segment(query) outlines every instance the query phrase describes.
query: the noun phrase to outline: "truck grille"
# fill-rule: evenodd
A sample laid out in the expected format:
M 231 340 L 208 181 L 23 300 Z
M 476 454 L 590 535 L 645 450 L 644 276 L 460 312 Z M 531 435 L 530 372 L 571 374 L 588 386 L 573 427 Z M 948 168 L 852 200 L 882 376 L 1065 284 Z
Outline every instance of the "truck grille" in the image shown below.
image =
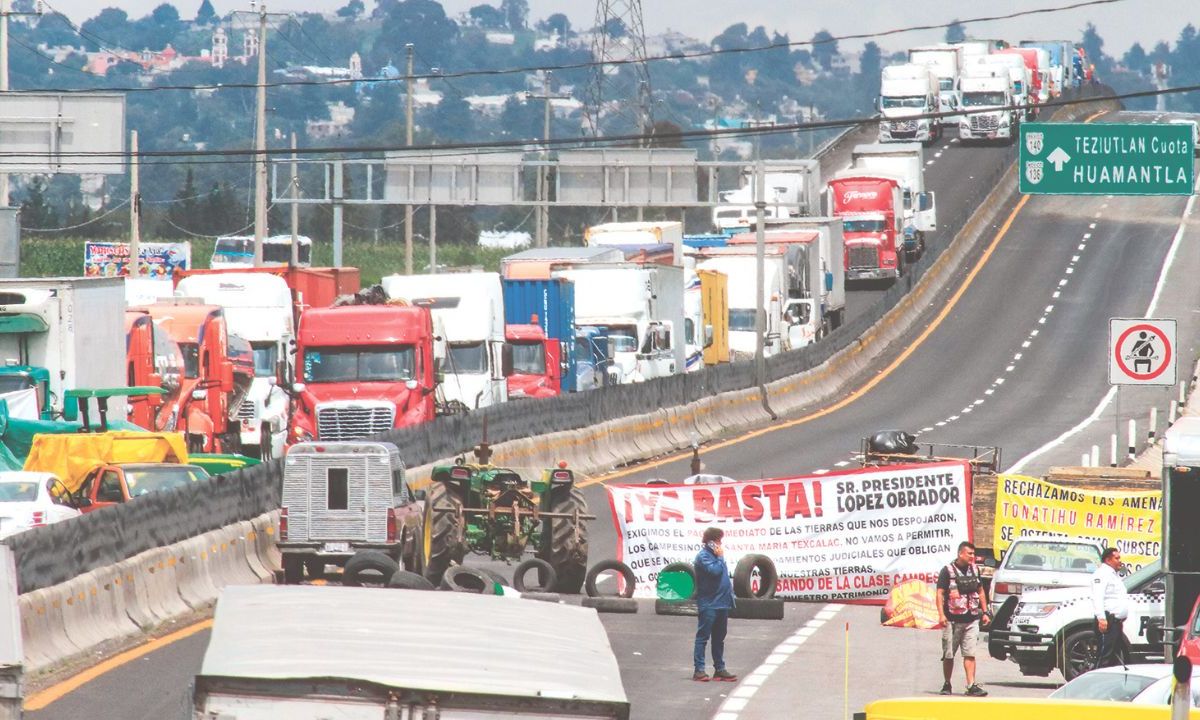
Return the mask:
M 393 427 L 395 411 L 394 407 L 388 406 L 360 407 L 317 407 L 318 437 L 322 440 L 350 440 L 366 438 L 389 430 Z
M 996 130 L 999 126 L 999 117 L 991 115 L 972 115 L 970 118 L 970 126 L 972 130 Z
M 851 247 L 849 250 L 849 262 L 851 268 L 875 268 L 879 267 L 879 260 L 878 249 L 873 247 Z
M 892 128 L 894 132 L 915 132 L 917 128 L 917 122 L 914 120 L 901 120 L 892 122 Z
M 255 414 L 254 403 L 248 399 L 244 399 L 238 408 L 237 417 L 238 420 L 254 420 Z

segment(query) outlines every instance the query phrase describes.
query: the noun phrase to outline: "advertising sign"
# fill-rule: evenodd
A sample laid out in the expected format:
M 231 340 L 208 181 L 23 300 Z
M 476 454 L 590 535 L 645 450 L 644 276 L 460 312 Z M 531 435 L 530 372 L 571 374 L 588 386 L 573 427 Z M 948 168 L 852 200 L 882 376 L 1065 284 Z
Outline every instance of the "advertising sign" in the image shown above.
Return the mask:
M 138 248 L 141 261 L 139 276 L 158 279 L 171 279 L 176 270 L 191 270 L 190 242 L 178 243 L 141 243 Z M 106 277 L 129 276 L 129 244 L 121 242 L 101 242 L 87 241 L 85 245 L 84 275 L 91 277 Z

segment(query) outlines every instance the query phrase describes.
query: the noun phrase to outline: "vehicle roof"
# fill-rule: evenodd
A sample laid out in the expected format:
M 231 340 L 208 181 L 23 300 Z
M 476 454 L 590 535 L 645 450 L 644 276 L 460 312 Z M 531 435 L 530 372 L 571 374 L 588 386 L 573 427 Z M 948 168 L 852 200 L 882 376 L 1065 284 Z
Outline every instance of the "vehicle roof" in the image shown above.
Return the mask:
M 29 471 L 17 470 L 15 471 L 0 471 L 0 483 L 35 482 L 41 482 L 58 477 L 51 472 Z
M 393 454 L 399 454 L 398 448 L 395 444 L 388 442 L 356 441 L 313 441 L 295 444 L 287 450 L 287 455 L 320 455 L 328 452 L 341 453 L 354 453 L 371 454 L 376 453 Z
M 764 243 L 769 244 L 773 243 L 782 244 L 791 244 L 795 243 L 804 244 L 813 242 L 820 238 L 820 233 L 816 231 L 810 231 L 790 229 L 765 229 L 764 234 Z M 757 232 L 745 232 L 732 235 L 728 241 L 729 245 L 757 244 Z
M 391 591 L 367 587 L 267 586 L 226 586 L 217 604 L 211 637 L 200 675 L 244 679 L 334 678 L 355 680 L 404 689 L 526 698 L 545 697 L 628 704 L 617 663 L 604 628 L 594 610 L 567 605 L 464 593 Z
M 430 327 L 429 312 L 422 308 L 399 304 L 383 305 L 362 305 L 307 309 L 301 316 L 299 335 L 301 342 L 311 344 L 317 340 L 328 346 L 335 344 L 341 340 L 352 341 L 360 345 L 373 345 L 393 343 L 413 343 L 426 335 L 426 328 Z M 319 327 L 320 337 L 314 337 L 314 333 Z
M 146 311 L 155 319 L 159 321 L 172 339 L 178 342 L 198 342 L 199 329 L 212 313 L 222 311 L 221 306 L 204 304 L 177 304 L 166 302 L 161 302 L 145 306 Z

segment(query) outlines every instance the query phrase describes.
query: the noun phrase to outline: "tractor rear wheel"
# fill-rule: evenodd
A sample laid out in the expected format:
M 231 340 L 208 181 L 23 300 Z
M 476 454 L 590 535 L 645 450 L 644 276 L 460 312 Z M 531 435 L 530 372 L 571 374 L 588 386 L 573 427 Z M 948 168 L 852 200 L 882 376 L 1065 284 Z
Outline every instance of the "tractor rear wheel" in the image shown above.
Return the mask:
M 571 518 L 549 518 L 544 521 L 542 547 L 537 556 L 551 565 L 557 573 L 557 582 L 551 590 L 561 593 L 580 594 L 587 572 L 588 538 L 586 521 L 580 520 L 577 534 L 575 520 Z M 587 503 L 581 490 L 572 486 L 553 489 L 550 495 L 550 512 L 588 514 Z
M 452 563 L 461 563 L 465 552 L 464 529 L 462 524 L 461 503 L 458 498 L 451 494 L 443 483 L 434 481 L 427 490 L 418 548 L 422 574 L 436 586 L 441 584 L 443 576 Z

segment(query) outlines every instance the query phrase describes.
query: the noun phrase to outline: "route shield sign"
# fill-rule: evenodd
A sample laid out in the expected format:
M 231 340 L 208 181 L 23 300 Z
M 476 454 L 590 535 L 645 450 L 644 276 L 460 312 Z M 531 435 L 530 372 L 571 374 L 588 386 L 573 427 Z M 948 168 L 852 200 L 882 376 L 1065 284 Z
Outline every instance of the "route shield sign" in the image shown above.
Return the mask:
M 1145 319 L 1111 318 L 1110 322 L 1108 350 L 1109 366 L 1109 380 L 1111 385 L 1150 385 L 1173 386 L 1177 382 L 1176 361 L 1176 319 Z
M 1025 123 L 1020 126 L 1019 189 L 1023 194 L 1088 195 L 1191 195 L 1194 183 L 1194 150 L 1191 126 L 1182 124 L 1080 123 Z

